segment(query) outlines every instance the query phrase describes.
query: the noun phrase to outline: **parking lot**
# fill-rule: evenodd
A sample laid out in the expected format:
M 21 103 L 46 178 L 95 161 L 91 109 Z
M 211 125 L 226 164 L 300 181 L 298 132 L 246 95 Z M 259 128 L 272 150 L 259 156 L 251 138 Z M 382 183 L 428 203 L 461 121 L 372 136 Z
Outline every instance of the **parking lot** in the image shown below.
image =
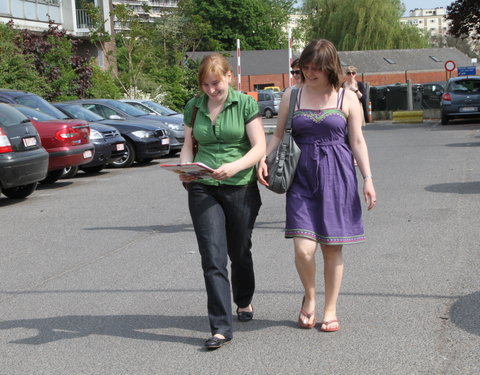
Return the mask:
M 176 176 L 157 165 L 179 160 L 171 157 L 124 169 L 105 169 L 96 175 L 79 174 L 75 178 L 40 187 L 29 198 L 19 201 L 0 197 L 1 234 L 0 267 L 0 374 L 17 374 L 477 374 L 480 367 L 480 314 L 478 215 L 480 207 L 480 124 L 474 122 L 444 126 L 434 121 L 414 125 L 383 123 L 368 124 L 365 129 L 378 197 L 377 208 L 364 214 L 368 243 L 345 248 L 345 278 L 339 302 L 340 333 L 330 334 L 296 328 L 295 323 L 303 294 L 294 266 L 291 240 L 283 239 L 284 197 L 261 188 L 263 203 L 253 237 L 257 290 L 254 300 L 255 318 L 251 323 L 236 323 L 233 343 L 217 351 L 205 352 L 202 341 L 209 336 L 205 294 L 199 256 L 184 191 Z

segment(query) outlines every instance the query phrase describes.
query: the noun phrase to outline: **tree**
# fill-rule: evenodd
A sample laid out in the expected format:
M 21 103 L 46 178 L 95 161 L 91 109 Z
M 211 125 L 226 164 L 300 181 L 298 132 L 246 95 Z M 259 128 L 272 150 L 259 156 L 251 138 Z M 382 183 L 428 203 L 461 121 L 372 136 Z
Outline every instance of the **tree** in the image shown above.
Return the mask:
M 23 55 L 21 49 L 16 45 L 15 40 L 17 33 L 13 28 L 12 22 L 6 25 L 0 23 L 0 57 L 0 87 L 27 91 L 32 92 L 38 95 L 44 95 L 47 89 L 47 84 L 43 77 L 39 75 L 34 66 L 34 60 L 32 56 Z
M 458 0 L 447 7 L 447 14 L 446 18 L 451 21 L 451 23 L 448 32 L 449 34 L 458 38 L 466 38 L 470 37 L 473 39 L 480 39 L 480 2 L 477 0 Z
M 284 29 L 286 28 L 288 21 L 288 16 L 292 11 L 294 1 L 290 0 L 194 0 L 189 2 L 190 7 L 182 7 L 186 14 L 191 17 L 195 15 L 199 23 L 210 25 L 205 30 L 204 37 L 201 42 L 199 48 L 208 51 L 224 51 L 236 49 L 236 40 L 240 38 L 242 49 L 246 50 L 286 48 L 288 43 Z
M 91 84 L 90 80 L 92 73 L 91 67 L 87 59 L 83 57 L 74 55 L 73 51 L 75 43 L 65 31 L 60 29 L 50 20 L 48 29 L 40 34 L 35 33 L 26 29 L 20 31 L 16 36 L 16 42 L 18 47 L 22 49 L 22 53 L 33 58 L 33 63 L 37 72 L 47 81 L 49 90 L 43 94 L 47 100 L 62 100 L 75 99 L 79 97 L 84 97 Z
M 308 43 L 312 40 L 322 38 L 327 39 L 334 43 L 338 50 L 361 50 L 415 48 L 429 47 L 428 39 L 413 26 L 400 24 L 400 18 L 404 11 L 404 7 L 399 0 L 305 0 L 303 11 L 307 16 L 301 25 L 305 30 L 305 38 L 304 42 Z

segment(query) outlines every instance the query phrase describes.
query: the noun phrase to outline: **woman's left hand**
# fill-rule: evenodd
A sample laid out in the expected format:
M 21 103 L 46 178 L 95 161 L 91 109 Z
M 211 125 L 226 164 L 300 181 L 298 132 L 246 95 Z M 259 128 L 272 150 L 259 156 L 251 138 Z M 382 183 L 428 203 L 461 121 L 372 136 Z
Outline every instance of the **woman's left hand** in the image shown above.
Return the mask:
M 234 163 L 225 163 L 218 168 L 212 173 L 211 177 L 218 180 L 226 180 L 230 178 L 239 172 L 235 166 Z
M 369 210 L 373 209 L 376 203 L 376 193 L 373 184 L 372 178 L 366 178 L 368 179 L 364 180 L 364 185 L 363 190 L 365 202 L 366 202 L 368 206 L 368 210 Z

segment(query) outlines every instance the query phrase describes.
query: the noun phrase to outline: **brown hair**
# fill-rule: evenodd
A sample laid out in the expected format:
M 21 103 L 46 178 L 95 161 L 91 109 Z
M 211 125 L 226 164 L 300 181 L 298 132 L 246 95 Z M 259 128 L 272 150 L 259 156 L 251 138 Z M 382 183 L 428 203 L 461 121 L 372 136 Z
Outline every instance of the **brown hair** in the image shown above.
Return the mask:
M 225 76 L 229 73 L 227 72 L 232 72 L 232 70 L 227 59 L 219 53 L 214 53 L 204 57 L 201 61 L 199 68 L 198 77 L 198 83 L 201 90 L 202 81 L 204 81 L 206 76 L 211 73 L 215 75 L 218 79 Z
M 339 57 L 335 46 L 329 41 L 325 39 L 319 39 L 311 42 L 307 45 L 301 54 L 299 64 L 301 70 L 310 63 L 318 69 L 327 73 L 329 83 L 336 89 L 339 89 L 344 76 Z M 302 82 L 304 82 L 306 77 L 301 72 Z
M 299 67 L 299 58 L 297 58 L 293 60 L 291 64 L 291 68 L 293 69 L 295 67 Z

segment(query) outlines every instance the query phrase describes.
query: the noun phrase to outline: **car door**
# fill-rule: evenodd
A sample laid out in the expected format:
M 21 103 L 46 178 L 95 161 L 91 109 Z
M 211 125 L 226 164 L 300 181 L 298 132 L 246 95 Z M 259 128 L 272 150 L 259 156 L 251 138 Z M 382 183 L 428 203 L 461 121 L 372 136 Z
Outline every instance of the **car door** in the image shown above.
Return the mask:
M 111 108 L 101 104 L 87 103 L 81 105 L 95 113 L 104 118 L 108 119 L 112 118 L 110 116 L 114 115 L 124 117 Z

